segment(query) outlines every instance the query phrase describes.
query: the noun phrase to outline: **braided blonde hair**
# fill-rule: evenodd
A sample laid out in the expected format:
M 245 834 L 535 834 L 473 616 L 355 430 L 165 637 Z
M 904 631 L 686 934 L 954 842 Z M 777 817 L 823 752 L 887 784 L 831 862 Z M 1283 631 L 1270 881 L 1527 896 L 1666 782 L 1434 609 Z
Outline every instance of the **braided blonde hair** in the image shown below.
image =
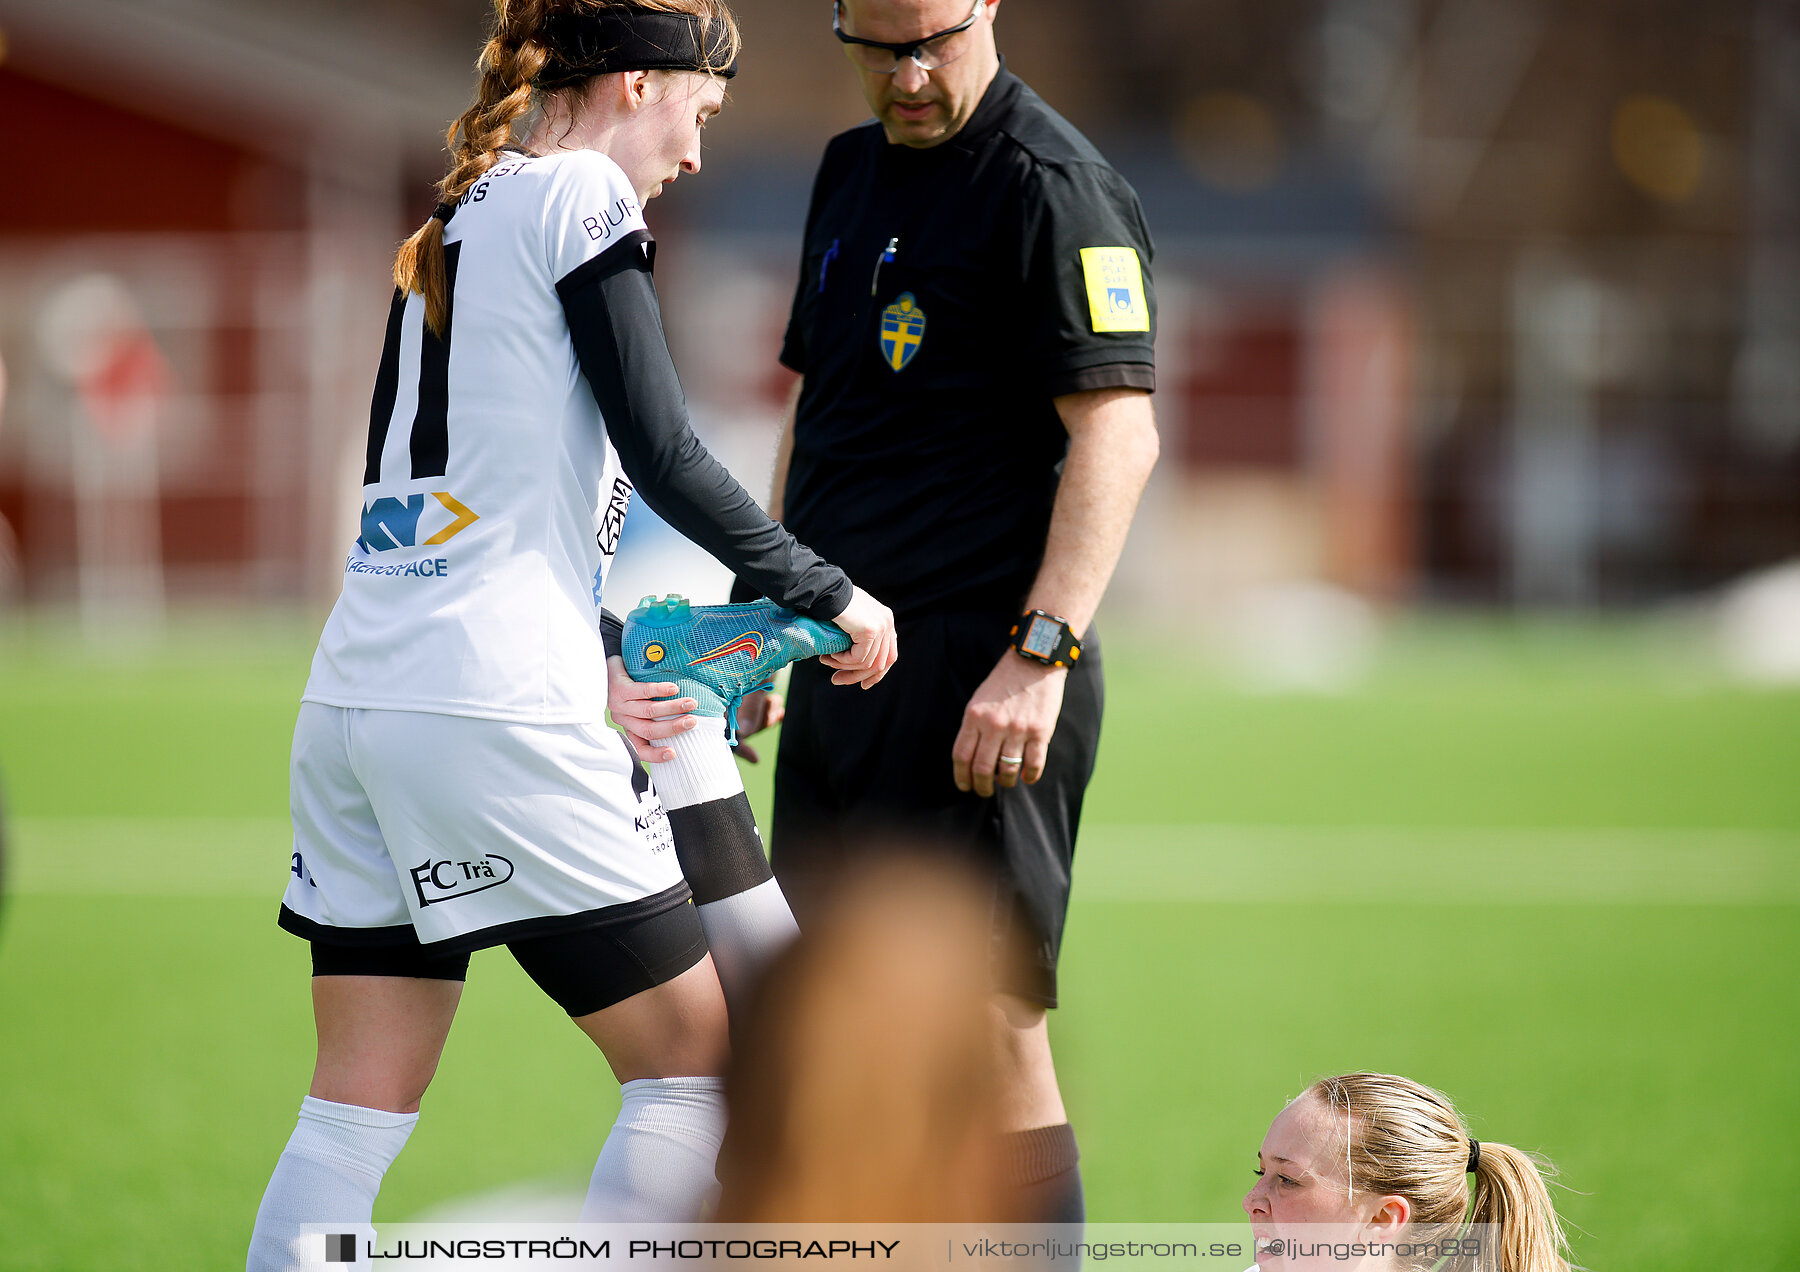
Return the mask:
M 1406 1198 L 1412 1208 L 1411 1223 L 1456 1229 L 1464 1222 L 1493 1226 L 1499 1246 L 1497 1262 L 1483 1264 L 1505 1272 L 1569 1272 L 1569 1247 L 1544 1177 L 1553 1172 L 1546 1161 L 1504 1144 L 1482 1140 L 1478 1154 L 1471 1154 L 1471 1138 L 1454 1104 L 1443 1093 L 1396 1075 L 1359 1072 L 1317 1080 L 1301 1097 L 1317 1099 L 1343 1128 L 1350 1188 Z M 1471 1156 L 1476 1157 L 1475 1192 L 1471 1207 L 1467 1184 Z
M 520 121 L 541 102 L 542 92 L 533 85 L 553 56 L 543 34 L 547 21 L 556 14 L 593 14 L 609 9 L 630 8 L 691 15 L 699 19 L 702 48 L 715 49 L 722 67 L 736 59 L 742 38 L 725 0 L 633 0 L 628 6 L 609 0 L 494 0 L 495 16 L 491 34 L 477 61 L 480 78 L 474 103 L 449 129 L 445 139 L 453 162 L 438 187 L 440 205 L 455 205 L 477 180 L 500 161 Z M 441 338 L 449 318 L 444 246 L 444 221 L 434 214 L 399 247 L 392 270 L 395 283 L 402 293 L 420 292 L 425 298 L 427 327 Z M 553 90 L 574 95 L 586 89 L 586 79 Z M 715 42 L 713 31 L 722 27 L 724 39 Z

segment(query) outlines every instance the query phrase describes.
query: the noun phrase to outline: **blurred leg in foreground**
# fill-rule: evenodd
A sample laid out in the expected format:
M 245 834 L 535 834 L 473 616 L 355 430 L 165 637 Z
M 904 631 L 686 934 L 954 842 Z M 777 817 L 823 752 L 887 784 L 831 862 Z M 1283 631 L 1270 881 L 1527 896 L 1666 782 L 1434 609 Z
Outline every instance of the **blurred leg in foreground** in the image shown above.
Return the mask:
M 1077 827 L 1097 754 L 1103 706 L 1100 644 L 1092 638 L 1062 691 L 1063 712 L 1037 781 L 996 786 L 990 799 L 945 781 L 943 756 L 952 750 L 969 701 L 1006 651 L 1007 628 L 975 617 L 924 617 L 906 624 L 901 636 L 909 653 L 874 691 L 848 696 L 828 685 L 812 663 L 797 663 L 792 672 L 780 746 L 771 829 L 774 868 L 802 927 L 809 928 L 830 905 L 830 883 L 882 840 L 901 833 L 945 848 L 992 881 L 989 915 L 997 946 L 1012 956 L 991 969 L 992 1015 L 1001 1062 L 1002 1122 L 1017 1184 L 1033 1192 L 1036 1206 L 1021 1217 L 1034 1222 L 1081 1223 L 1085 1212 L 1073 1129 L 1058 1086 L 1045 1012 L 1058 1004 L 1058 965 L 1068 909 Z
M 721 1219 L 733 1221 L 938 1222 L 1015 1221 L 1026 1217 L 1006 1177 L 998 1062 L 989 1015 L 990 887 L 968 870 L 931 856 L 891 854 L 847 871 L 820 919 L 772 965 L 742 1034 L 726 1085 L 731 1124 L 720 1159 Z

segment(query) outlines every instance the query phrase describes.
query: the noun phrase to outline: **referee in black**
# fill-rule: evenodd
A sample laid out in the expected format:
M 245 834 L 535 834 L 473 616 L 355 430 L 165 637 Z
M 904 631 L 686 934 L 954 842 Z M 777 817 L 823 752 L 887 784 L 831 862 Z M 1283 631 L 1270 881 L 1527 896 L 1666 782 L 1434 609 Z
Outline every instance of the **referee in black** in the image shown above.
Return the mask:
M 900 836 L 949 844 L 975 856 L 994 880 L 997 945 L 1027 952 L 998 985 L 994 1016 L 1009 1080 L 1003 1112 L 1029 1217 L 1075 1223 L 1085 1217 L 1075 1143 L 1055 1077 L 1043 1009 L 1053 1005 L 1079 812 L 1096 757 L 1102 710 L 1101 651 L 1091 624 L 1159 449 L 1152 410 L 1154 317 L 1150 239 L 1135 193 L 1083 136 L 1002 65 L 993 36 L 999 0 L 839 0 L 833 25 L 876 118 L 830 141 L 815 181 L 783 363 L 801 375 L 778 457 L 771 513 L 895 609 L 904 657 L 872 691 L 838 687 L 814 660 L 794 666 L 775 776 L 772 861 L 803 925 L 831 872 L 859 851 Z

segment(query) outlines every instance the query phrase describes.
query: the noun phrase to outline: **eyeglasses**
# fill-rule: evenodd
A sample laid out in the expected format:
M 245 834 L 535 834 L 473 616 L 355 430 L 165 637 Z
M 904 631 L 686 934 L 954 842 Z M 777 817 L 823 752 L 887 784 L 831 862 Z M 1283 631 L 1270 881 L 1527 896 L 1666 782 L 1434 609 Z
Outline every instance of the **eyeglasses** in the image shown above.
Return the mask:
M 834 0 L 833 32 L 837 39 L 845 45 L 853 61 L 865 70 L 881 75 L 894 75 L 903 59 L 910 58 L 921 70 L 930 71 L 946 66 L 965 52 L 969 42 L 954 38 L 974 26 L 988 0 L 976 0 L 969 17 L 961 23 L 915 41 L 896 43 L 867 40 L 847 34 L 841 27 L 843 9 L 842 0 Z

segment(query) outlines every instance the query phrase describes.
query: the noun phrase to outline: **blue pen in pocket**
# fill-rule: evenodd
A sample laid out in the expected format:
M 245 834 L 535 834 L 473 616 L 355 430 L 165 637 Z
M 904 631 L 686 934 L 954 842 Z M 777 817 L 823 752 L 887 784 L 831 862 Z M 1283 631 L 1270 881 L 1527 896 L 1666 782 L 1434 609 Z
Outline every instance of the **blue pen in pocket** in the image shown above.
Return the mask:
M 824 255 L 820 266 L 818 289 L 819 295 L 824 293 L 829 268 L 839 254 L 841 241 L 835 238 Z

